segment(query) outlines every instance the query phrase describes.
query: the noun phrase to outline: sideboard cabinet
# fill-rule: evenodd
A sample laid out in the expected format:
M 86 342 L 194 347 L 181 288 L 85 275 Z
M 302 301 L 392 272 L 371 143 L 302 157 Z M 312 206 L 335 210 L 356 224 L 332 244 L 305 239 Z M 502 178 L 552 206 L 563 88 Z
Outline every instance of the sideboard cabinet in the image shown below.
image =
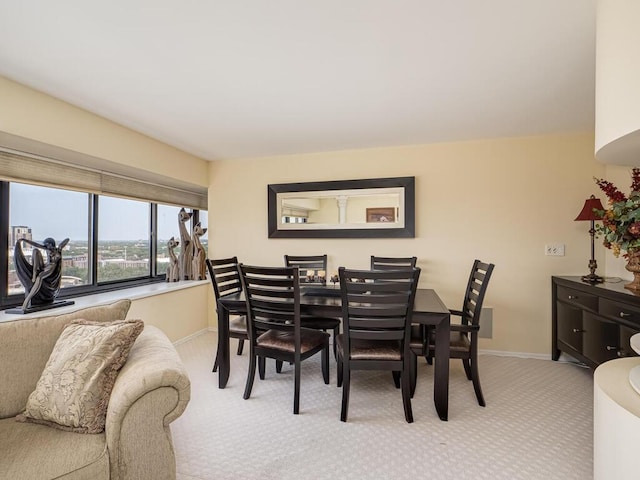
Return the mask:
M 616 358 L 636 355 L 630 346 L 630 337 L 640 331 L 640 297 L 624 287 L 625 281 L 615 283 L 609 282 L 594 285 L 582 282 L 580 277 L 567 277 L 553 276 L 552 281 L 552 359 L 557 361 L 562 351 L 593 368 L 606 361 Z

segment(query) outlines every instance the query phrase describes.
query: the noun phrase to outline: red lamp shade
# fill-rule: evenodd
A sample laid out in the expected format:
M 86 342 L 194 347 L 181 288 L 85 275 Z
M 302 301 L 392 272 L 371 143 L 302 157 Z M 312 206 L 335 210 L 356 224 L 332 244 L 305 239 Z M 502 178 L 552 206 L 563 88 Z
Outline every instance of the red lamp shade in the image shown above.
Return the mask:
M 584 205 L 579 215 L 575 219 L 575 221 L 596 221 L 601 219 L 594 211 L 594 209 L 600 210 L 604 210 L 600 200 L 593 195 L 591 195 L 589 199 L 586 200 Z

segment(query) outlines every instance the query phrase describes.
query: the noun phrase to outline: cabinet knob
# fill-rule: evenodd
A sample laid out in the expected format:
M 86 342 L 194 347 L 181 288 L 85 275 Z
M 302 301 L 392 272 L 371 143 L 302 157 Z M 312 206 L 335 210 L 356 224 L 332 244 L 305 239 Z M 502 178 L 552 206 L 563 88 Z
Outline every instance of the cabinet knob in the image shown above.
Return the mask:
M 583 329 L 573 328 L 573 333 L 584 333 L 586 330 Z
M 606 348 L 607 351 L 616 351 L 618 350 L 618 346 L 615 346 L 607 345 Z
M 631 316 L 631 314 L 630 313 L 620 312 L 619 315 L 621 318 L 625 318 Z
M 578 299 L 579 297 L 575 295 L 568 295 L 568 299 L 572 300 L 573 299 Z

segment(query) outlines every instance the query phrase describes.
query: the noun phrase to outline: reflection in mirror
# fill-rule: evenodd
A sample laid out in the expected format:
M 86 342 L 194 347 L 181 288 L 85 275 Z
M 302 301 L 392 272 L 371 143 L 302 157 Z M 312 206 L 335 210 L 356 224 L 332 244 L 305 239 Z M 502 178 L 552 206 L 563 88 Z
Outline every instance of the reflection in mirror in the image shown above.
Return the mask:
M 402 187 L 391 188 L 300 192 L 286 192 L 277 194 L 278 208 L 278 217 L 282 220 L 278 228 L 287 229 L 367 228 L 402 228 L 405 220 L 398 214 L 403 211 L 404 198 Z
M 269 185 L 269 237 L 414 237 L 414 177 L 393 178 Z

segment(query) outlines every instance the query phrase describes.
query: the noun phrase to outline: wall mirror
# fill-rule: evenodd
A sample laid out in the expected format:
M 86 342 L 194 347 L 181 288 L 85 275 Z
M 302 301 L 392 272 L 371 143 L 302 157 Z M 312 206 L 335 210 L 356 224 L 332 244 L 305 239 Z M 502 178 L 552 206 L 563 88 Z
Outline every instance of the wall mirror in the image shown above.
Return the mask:
M 268 220 L 269 238 L 412 238 L 415 234 L 415 177 L 398 177 L 392 178 L 277 184 L 268 184 Z

